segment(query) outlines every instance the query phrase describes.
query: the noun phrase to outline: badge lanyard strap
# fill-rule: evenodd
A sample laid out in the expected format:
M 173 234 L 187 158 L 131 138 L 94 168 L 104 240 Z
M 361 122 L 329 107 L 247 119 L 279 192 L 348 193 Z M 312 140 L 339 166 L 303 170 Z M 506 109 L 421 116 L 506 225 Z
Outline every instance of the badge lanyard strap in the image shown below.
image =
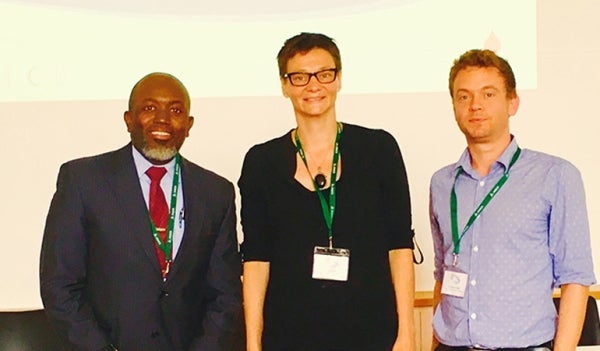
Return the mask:
M 164 253 L 167 264 L 167 268 L 172 260 L 172 249 L 176 207 L 180 173 L 180 160 L 181 156 L 177 153 L 174 169 L 174 173 L 172 185 L 169 213 L 168 229 L 166 242 L 163 242 L 160 237 L 157 229 L 151 218 L 150 220 L 152 232 L 155 241 L 160 250 Z
M 458 230 L 457 205 L 457 196 L 455 190 L 457 180 L 463 171 L 462 167 L 459 168 L 455 177 L 451 193 L 451 216 L 452 234 L 454 246 L 453 254 L 454 256 L 454 260 L 453 265 L 456 266 L 457 260 L 460 250 L 460 243 L 463 237 L 491 200 L 502 187 L 507 180 L 509 175 L 509 171 L 517 160 L 521 152 L 520 148 L 517 149 L 512 158 L 508 167 L 501 178 L 499 180 L 482 201 L 475 211 L 471 215 L 460 236 L 459 237 Z
M 336 207 L 336 190 L 337 172 L 339 157 L 339 142 L 342 130 L 341 123 L 337 122 L 337 131 L 334 148 L 331 176 L 329 204 L 326 200 L 321 190 L 317 185 L 315 180 L 310 172 L 306 159 L 306 156 L 299 138 L 297 131 L 295 133 L 296 148 L 308 172 L 313 184 L 319 198 L 323 214 L 328 230 L 329 248 L 333 248 L 333 236 L 332 225 Z

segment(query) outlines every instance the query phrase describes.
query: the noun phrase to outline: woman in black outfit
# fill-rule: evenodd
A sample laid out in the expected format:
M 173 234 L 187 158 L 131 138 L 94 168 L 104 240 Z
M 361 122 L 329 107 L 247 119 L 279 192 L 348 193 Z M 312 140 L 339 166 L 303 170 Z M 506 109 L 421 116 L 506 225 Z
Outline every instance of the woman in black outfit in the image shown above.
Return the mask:
M 400 150 L 395 140 L 388 132 L 337 122 L 335 110 L 336 96 L 341 87 L 342 70 L 339 50 L 332 39 L 322 34 L 303 33 L 287 40 L 278 55 L 282 92 L 293 104 L 297 127 L 279 138 L 252 147 L 246 155 L 239 184 L 242 202 L 241 213 L 244 236 L 242 249 L 244 260 L 244 301 L 247 336 L 247 350 L 252 351 L 328 351 L 333 350 L 414 351 L 413 299 L 414 295 L 414 272 L 412 260 L 411 212 L 407 178 Z

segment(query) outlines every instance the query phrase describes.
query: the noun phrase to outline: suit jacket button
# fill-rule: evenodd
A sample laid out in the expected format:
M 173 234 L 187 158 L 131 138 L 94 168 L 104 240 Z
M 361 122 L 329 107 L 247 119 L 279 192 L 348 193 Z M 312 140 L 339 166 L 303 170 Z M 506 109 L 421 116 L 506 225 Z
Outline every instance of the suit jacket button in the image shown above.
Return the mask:
M 159 298 L 168 297 L 169 295 L 168 291 L 162 290 L 164 291 L 161 291 Z

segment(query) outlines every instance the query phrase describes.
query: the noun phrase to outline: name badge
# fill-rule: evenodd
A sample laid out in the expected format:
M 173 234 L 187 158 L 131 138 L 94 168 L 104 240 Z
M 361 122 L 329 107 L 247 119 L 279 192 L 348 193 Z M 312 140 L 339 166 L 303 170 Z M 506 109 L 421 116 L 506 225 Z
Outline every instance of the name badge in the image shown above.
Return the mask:
M 464 293 L 465 294 L 468 277 L 466 273 L 455 270 L 449 269 L 447 268 L 444 273 L 441 292 L 444 294 L 459 297 L 464 297 Z
M 337 248 L 321 247 L 317 246 L 314 248 L 313 261 L 313 267 L 312 278 L 315 279 L 324 280 L 347 281 L 348 278 L 350 249 Z

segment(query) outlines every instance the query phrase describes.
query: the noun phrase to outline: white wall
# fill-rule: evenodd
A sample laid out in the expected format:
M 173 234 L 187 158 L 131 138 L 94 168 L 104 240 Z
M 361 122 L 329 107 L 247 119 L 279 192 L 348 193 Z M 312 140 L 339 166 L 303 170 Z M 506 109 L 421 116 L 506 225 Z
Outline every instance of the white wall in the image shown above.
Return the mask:
M 129 140 L 122 117 L 130 87 L 140 75 L 136 73 L 128 82 L 103 81 L 100 74 L 84 80 L 79 89 L 84 91 L 99 84 L 114 88 L 116 98 L 110 97 L 44 101 L 28 99 L 18 102 L 0 99 L 0 118 L 3 133 L 0 142 L 4 156 L 0 183 L 4 185 L 0 207 L 1 239 L 0 268 L 3 274 L 0 296 L 0 310 L 39 307 L 38 258 L 45 216 L 53 191 L 59 165 L 66 160 L 118 148 Z M 598 121 L 600 117 L 596 104 L 600 96 L 600 0 L 545 0 L 537 2 L 537 68 L 533 75 L 538 83 L 520 91 L 521 107 L 512 122 L 512 129 L 522 147 L 540 150 L 567 158 L 579 168 L 583 175 L 586 188 L 596 272 L 600 271 L 600 239 L 596 233 L 600 228 L 600 143 Z M 386 129 L 396 137 L 402 149 L 410 179 L 414 225 L 425 256 L 425 263 L 417 268 L 417 290 L 430 290 L 432 286 L 432 248 L 427 214 L 429 178 L 435 170 L 456 160 L 464 147 L 464 140 L 454 122 L 448 94 L 444 89 L 451 60 L 470 48 L 444 43 L 455 54 L 450 58 L 438 58 L 446 69 L 439 74 L 441 89 L 426 92 L 362 94 L 357 89 L 343 90 L 338 99 L 338 118 L 342 121 Z M 235 181 L 238 177 L 243 155 L 251 145 L 282 134 L 294 126 L 292 111 L 288 101 L 277 95 L 277 76 L 262 78 L 274 87 L 274 93 L 251 97 L 240 95 L 232 97 L 196 97 L 191 103 L 196 122 L 182 152 L 186 157 Z M 408 78 L 419 86 L 419 71 L 426 75 L 436 55 L 422 58 L 423 64 L 411 67 L 416 74 Z M 202 74 L 179 76 L 188 85 L 201 85 L 204 81 Z M 130 52 L 125 48 L 107 64 L 119 65 L 118 55 L 144 58 L 142 52 Z M 345 38 L 340 44 L 344 63 L 353 61 L 344 49 L 353 38 Z M 268 59 L 276 75 L 274 57 L 281 41 L 269 48 Z M 453 18 L 469 10 L 457 6 L 456 13 L 446 11 L 435 16 Z M 244 51 L 234 61 L 252 64 L 251 51 Z M 295 24 L 291 24 L 289 32 L 279 34 L 282 39 L 300 32 Z M 185 33 L 190 50 L 194 49 L 196 33 Z M 521 67 L 516 69 L 518 89 L 521 75 L 532 76 Z M 9 78 L 0 59 L 0 81 Z M 467 17 L 486 18 L 480 8 L 476 13 L 466 13 Z M 344 89 L 352 75 L 345 64 Z M 199 72 L 216 69 L 198 62 Z M 493 11 L 499 2 L 482 2 Z M 385 76 L 380 79 L 406 79 L 406 76 Z M 430 26 L 437 26 L 429 17 L 421 19 Z M 103 62 L 88 65 L 90 70 L 103 66 Z M 506 15 L 505 22 L 513 25 L 513 17 Z M 457 23 L 467 33 L 469 24 Z M 6 32 L 0 32 L 0 48 Z M 408 49 L 405 53 L 408 61 L 413 52 Z M 201 54 L 209 56 L 220 54 L 212 51 Z M 385 41 L 381 45 L 403 45 Z M 235 86 L 237 82 L 228 80 L 227 85 Z M 372 52 L 372 60 L 377 60 L 377 52 Z M 445 32 L 446 24 L 436 29 Z M 168 41 L 160 44 L 168 49 Z M 413 5 L 420 1 L 408 1 Z

